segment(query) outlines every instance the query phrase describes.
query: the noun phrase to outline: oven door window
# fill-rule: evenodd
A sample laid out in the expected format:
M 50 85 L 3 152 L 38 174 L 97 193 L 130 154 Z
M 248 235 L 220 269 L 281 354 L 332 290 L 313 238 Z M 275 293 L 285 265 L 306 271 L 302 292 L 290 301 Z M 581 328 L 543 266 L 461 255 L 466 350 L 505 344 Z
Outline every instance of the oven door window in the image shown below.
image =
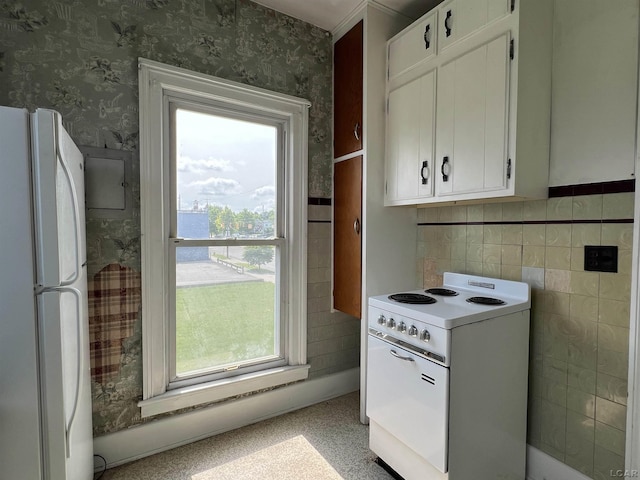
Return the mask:
M 434 363 L 396 346 L 389 344 L 373 336 L 369 336 L 367 394 L 367 416 L 397 438 L 443 473 L 447 473 L 448 407 L 449 369 Z

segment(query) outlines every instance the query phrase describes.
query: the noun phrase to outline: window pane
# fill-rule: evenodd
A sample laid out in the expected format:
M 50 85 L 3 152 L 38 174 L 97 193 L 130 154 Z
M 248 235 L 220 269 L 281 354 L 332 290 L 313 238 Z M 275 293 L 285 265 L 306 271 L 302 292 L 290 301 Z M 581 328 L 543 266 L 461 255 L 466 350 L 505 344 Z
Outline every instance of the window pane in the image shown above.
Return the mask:
M 177 247 L 176 252 L 176 292 L 175 296 L 176 342 L 176 375 L 185 376 L 199 370 L 215 371 L 240 365 L 272 360 L 280 356 L 279 328 L 277 321 L 277 290 L 275 286 L 275 246 L 244 247 L 240 246 L 223 247 Z
M 178 236 L 191 239 L 239 237 L 244 238 L 272 238 L 274 234 L 276 211 L 276 163 L 278 130 L 274 126 L 177 108 L 175 116 L 176 152 L 176 219 Z

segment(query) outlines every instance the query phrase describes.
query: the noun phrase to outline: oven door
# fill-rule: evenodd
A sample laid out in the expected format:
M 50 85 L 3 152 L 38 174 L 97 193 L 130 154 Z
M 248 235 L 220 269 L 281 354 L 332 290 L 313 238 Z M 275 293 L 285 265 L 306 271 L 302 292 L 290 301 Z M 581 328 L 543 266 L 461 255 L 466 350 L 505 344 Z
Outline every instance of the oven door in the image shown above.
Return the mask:
M 443 473 L 447 473 L 448 406 L 449 370 L 407 350 L 388 343 L 369 334 L 367 381 L 367 416 Z

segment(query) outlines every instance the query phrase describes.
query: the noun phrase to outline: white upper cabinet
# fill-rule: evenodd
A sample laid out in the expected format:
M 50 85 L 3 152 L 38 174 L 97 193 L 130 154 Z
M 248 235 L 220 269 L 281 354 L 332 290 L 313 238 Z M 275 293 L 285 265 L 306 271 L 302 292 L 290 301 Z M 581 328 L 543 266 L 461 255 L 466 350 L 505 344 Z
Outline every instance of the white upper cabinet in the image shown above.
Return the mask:
M 505 189 L 507 182 L 507 133 L 508 125 L 509 33 L 505 33 L 496 39 L 480 46 L 443 65 L 438 71 L 437 112 L 436 132 L 438 172 L 436 182 L 438 195 L 447 195 Z
M 394 77 L 415 65 L 434 56 L 436 52 L 437 42 L 436 26 L 437 12 L 433 12 L 424 16 L 410 27 L 403 35 L 395 37 L 388 45 L 388 62 L 389 78 Z
M 438 32 L 439 48 L 443 49 L 497 20 L 505 16 L 511 12 L 511 0 L 447 0 L 438 7 Z
M 551 55 L 553 0 L 463 0 L 449 0 L 389 41 L 389 45 L 418 40 L 416 33 L 435 12 L 437 19 L 436 33 L 438 40 L 436 52 L 409 67 L 409 59 L 387 81 L 387 128 L 386 205 L 417 205 L 437 203 L 473 202 L 546 197 L 548 192 L 551 85 Z M 389 66 L 394 65 L 393 51 L 389 48 Z
M 434 126 L 435 104 L 435 71 L 432 71 L 393 91 L 389 96 L 388 128 L 387 159 L 387 188 L 385 198 L 386 204 L 401 204 L 432 196 L 434 191 Z

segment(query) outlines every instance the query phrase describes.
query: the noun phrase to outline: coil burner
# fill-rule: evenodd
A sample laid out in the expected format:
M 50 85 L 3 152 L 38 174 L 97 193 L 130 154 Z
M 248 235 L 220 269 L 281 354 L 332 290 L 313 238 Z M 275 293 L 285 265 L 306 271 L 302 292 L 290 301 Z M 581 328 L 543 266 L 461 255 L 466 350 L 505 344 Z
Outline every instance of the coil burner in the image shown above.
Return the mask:
M 432 297 L 425 295 L 410 293 L 399 293 L 397 294 L 393 294 L 388 297 L 390 299 L 400 303 L 415 304 L 432 304 L 438 301 Z
M 477 297 L 471 297 L 465 300 L 469 303 L 496 306 L 500 305 L 504 305 L 507 303 L 502 300 L 490 297 L 485 297 L 479 296 Z

